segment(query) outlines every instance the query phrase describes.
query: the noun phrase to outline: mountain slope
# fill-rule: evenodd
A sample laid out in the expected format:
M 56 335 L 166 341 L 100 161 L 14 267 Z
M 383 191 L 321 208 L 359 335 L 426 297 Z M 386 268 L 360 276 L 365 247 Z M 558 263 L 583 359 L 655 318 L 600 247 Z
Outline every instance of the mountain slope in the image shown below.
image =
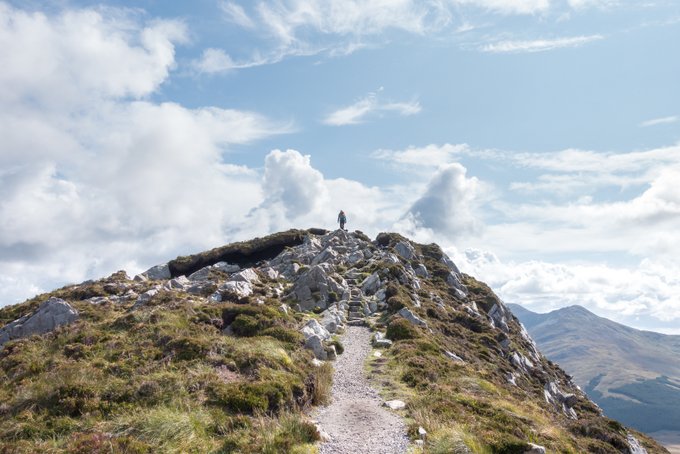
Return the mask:
M 510 308 L 526 327 L 547 357 L 563 366 L 596 403 L 609 415 L 643 431 L 676 430 L 680 427 L 680 336 L 672 336 L 633 329 L 598 316 L 579 306 L 572 306 L 544 314 L 534 313 L 511 303 Z
M 375 333 L 376 343 L 387 348 L 367 365 L 367 373 L 385 399 L 405 401 L 411 439 L 422 438 L 429 453 L 519 453 L 540 451 L 578 453 L 658 453 L 667 452 L 652 440 L 600 415 L 599 410 L 571 381 L 565 372 L 544 357 L 516 319 L 486 285 L 460 272 L 436 244 L 420 245 L 395 234 L 380 234 L 373 242 L 360 232 L 309 230 L 288 231 L 172 260 L 130 280 L 123 271 L 100 280 L 65 287 L 0 311 L 0 423 L 1 452 L 313 452 L 320 434 L 305 413 L 314 406 L 328 402 L 333 359 L 343 351 L 340 335 L 347 325 L 368 325 Z

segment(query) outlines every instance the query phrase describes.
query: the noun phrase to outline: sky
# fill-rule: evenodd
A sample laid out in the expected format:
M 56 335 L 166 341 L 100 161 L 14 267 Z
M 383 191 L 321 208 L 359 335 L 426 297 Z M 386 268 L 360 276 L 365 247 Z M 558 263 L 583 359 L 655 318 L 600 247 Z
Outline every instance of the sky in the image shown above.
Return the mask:
M 382 231 L 397 231 L 419 242 L 440 243 L 463 271 L 488 283 L 507 303 L 518 303 L 539 313 L 578 303 L 597 314 L 637 328 L 680 334 L 680 192 L 675 185 L 680 181 L 680 3 L 673 0 L 223 0 L 174 1 L 0 0 L 0 305 L 15 304 L 35 294 L 125 269 L 130 276 L 158 263 L 228 243 L 291 228 L 334 227 L 338 210 L 347 212 L 348 226 L 373 236 Z

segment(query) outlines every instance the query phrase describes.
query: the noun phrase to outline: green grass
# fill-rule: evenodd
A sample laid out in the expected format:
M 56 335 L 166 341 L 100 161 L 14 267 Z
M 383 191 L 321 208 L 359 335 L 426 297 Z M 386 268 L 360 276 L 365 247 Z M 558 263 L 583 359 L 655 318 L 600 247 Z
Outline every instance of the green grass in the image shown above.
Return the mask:
M 9 342 L 0 353 L 0 451 L 21 453 L 46 452 L 197 452 L 311 452 L 316 432 L 300 412 L 311 405 L 328 402 L 332 369 L 330 365 L 314 366 L 312 354 L 303 348 L 302 338 L 295 328 L 299 322 L 293 315 L 287 315 L 278 310 L 279 300 L 269 299 L 262 305 L 215 304 L 184 293 L 161 292 L 146 306 L 131 312 L 132 303 L 93 306 L 79 298 L 107 292 L 104 280 L 85 287 L 67 287 L 54 292 L 71 303 L 82 315 L 78 322 L 47 335 Z M 20 316 L 36 305 L 31 300 L 26 307 L 2 308 L 0 316 L 4 319 Z M 225 336 L 220 330 L 229 325 L 237 337 Z M 145 291 L 149 284 L 135 283 L 138 293 Z

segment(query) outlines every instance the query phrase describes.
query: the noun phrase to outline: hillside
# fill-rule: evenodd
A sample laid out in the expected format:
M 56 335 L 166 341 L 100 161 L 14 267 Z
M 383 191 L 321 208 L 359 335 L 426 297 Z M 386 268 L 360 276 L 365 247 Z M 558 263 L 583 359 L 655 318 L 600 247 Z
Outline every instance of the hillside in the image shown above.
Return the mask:
M 680 337 L 638 330 L 599 317 L 580 306 L 572 306 L 544 314 L 534 313 L 517 305 L 510 304 L 511 311 L 522 321 L 545 355 L 565 368 L 596 403 L 602 407 L 606 414 L 642 431 L 678 430 L 680 426 Z
M 326 434 L 338 418 L 322 419 L 320 428 L 309 417 L 321 406 L 339 399 L 331 384 L 334 366 L 342 367 L 343 341 L 351 346 L 352 355 L 370 351 L 368 328 L 377 349 L 364 364 L 367 381 L 405 423 L 403 437 L 411 440 L 411 449 L 431 453 L 661 453 L 667 451 L 647 437 L 605 417 L 558 366 L 546 359 L 510 312 L 485 284 L 461 273 L 436 244 L 418 245 L 396 234 L 380 234 L 373 242 L 360 232 L 309 230 L 288 231 L 172 260 L 131 279 L 122 271 L 100 280 L 68 286 L 0 310 L 0 447 L 7 453 L 60 452 L 237 452 L 241 453 L 328 452 Z M 390 452 L 366 438 L 367 452 Z

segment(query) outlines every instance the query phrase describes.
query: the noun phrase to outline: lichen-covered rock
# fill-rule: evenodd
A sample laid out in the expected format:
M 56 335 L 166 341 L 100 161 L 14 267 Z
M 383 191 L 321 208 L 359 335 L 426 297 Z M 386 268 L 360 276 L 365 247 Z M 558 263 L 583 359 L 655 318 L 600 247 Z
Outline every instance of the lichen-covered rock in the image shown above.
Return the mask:
M 316 358 L 320 360 L 327 360 L 328 356 L 324 346 L 321 338 L 315 334 L 308 337 L 305 341 L 305 347 L 313 352 Z
M 51 297 L 40 305 L 38 309 L 33 313 L 20 318 L 8 324 L 0 329 L 0 347 L 7 342 L 11 340 L 18 339 L 34 335 L 44 334 L 52 331 L 57 327 L 75 322 L 79 317 L 78 311 L 61 298 Z
M 250 284 L 258 283 L 260 280 L 258 275 L 256 271 L 252 268 L 248 268 L 240 271 L 234 274 L 230 277 L 230 281 L 239 281 L 246 282 Z
M 546 454 L 546 448 L 542 446 L 534 444 L 535 443 L 528 443 L 528 449 L 524 450 L 524 454 Z

